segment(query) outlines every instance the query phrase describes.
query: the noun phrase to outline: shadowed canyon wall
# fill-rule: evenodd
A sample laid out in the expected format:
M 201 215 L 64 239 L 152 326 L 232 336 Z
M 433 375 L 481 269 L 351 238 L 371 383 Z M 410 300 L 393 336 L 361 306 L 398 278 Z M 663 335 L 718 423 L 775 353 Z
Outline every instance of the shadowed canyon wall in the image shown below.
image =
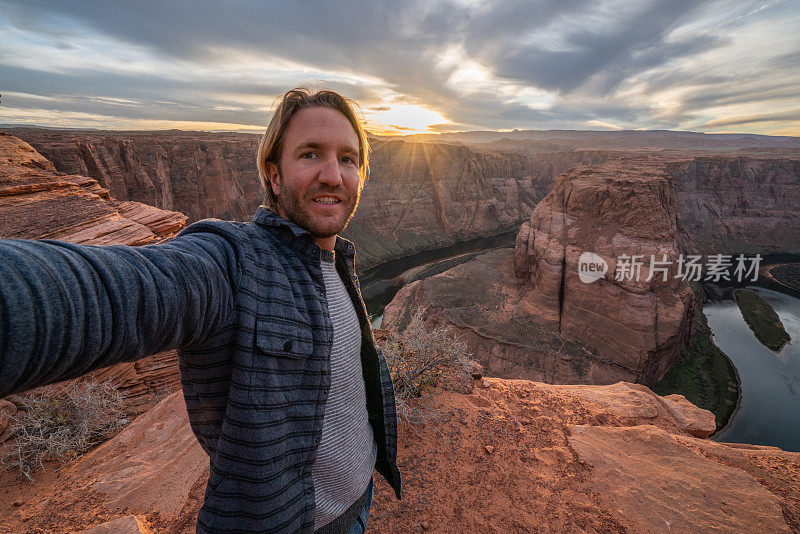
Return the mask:
M 683 252 L 696 254 L 739 253 L 755 254 L 786 253 L 800 253 L 800 155 L 796 152 L 759 155 L 700 156 L 666 164 L 666 171 L 671 176 L 679 219 L 679 228 Z
M 605 155 L 597 152 L 565 151 L 533 155 L 452 144 L 412 143 L 374 139 L 371 160 L 371 177 L 364 190 L 360 207 L 344 235 L 357 243 L 359 253 L 358 268 L 363 270 L 388 260 L 462 241 L 498 234 L 517 227 L 529 214 L 538 201 L 549 192 L 556 176 L 575 164 L 602 161 Z M 248 221 L 263 198 L 254 158 L 258 142 L 258 136 L 243 134 L 221 134 L 173 131 L 161 132 L 126 132 L 74 131 L 15 128 L 9 130 L 30 143 L 61 171 L 93 177 L 116 198 L 143 202 L 166 209 L 174 209 L 186 214 L 191 222 L 210 217 Z
M 475 347 L 490 374 L 562 383 L 610 383 L 621 379 L 651 384 L 664 375 L 687 340 L 692 323 L 693 293 L 677 275 L 677 261 L 680 253 L 800 252 L 800 157 L 783 154 L 773 158 L 752 156 L 621 153 L 607 153 L 604 163 L 576 166 L 559 176 L 552 191 L 535 207 L 529 220 L 521 225 L 514 249 L 484 254 L 455 269 L 406 286 L 385 309 L 384 327 L 400 328 L 415 308 L 427 307 L 429 321 L 452 326 Z M 578 276 L 578 260 L 582 252 L 593 252 L 609 267 L 602 278 L 586 284 Z M 637 280 L 624 278 L 617 260 L 624 256 L 641 255 L 645 264 Z M 647 271 L 651 254 L 670 265 L 666 276 Z

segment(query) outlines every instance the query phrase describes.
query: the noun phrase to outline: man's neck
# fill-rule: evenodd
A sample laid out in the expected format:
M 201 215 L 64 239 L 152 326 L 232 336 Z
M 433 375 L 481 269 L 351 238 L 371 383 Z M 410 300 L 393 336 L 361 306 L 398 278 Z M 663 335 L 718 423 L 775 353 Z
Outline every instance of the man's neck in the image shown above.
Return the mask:
M 319 247 L 323 249 L 323 250 L 334 251 L 337 235 L 327 237 L 320 237 L 314 236 L 315 240 Z

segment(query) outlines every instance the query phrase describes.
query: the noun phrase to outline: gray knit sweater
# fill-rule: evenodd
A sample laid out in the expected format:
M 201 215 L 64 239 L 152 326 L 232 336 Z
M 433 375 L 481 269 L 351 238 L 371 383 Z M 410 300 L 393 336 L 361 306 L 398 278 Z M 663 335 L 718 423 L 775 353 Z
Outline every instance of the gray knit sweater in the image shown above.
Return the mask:
M 363 494 L 369 483 L 375 464 L 377 448 L 367 414 L 365 390 L 360 356 L 361 346 L 361 333 L 354 306 L 335 267 L 333 252 L 323 251 L 321 263 L 329 312 L 334 331 L 330 360 L 331 370 L 331 386 L 325 408 L 322 436 L 312 472 L 315 492 L 315 529 L 319 529 L 340 515 Z

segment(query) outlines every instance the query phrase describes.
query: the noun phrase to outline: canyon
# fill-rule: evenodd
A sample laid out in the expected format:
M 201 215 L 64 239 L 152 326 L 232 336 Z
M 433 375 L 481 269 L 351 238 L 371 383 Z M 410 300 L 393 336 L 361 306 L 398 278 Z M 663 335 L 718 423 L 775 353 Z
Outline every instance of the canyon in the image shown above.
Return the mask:
M 447 321 L 460 334 L 474 333 L 469 349 L 503 378 L 477 378 L 466 391 L 440 393 L 440 420 L 423 428 L 400 423 L 399 460 L 406 490 L 400 502 L 377 475 L 370 527 L 380 532 L 562 531 L 624 531 L 688 530 L 800 532 L 800 454 L 769 447 L 713 442 L 714 416 L 678 395 L 659 396 L 640 383 L 657 375 L 680 342 L 692 309 L 684 283 L 613 283 L 613 269 L 588 292 L 568 269 L 578 248 L 589 247 L 609 260 L 621 251 L 680 253 L 719 245 L 787 251 L 799 241 L 796 155 L 783 149 L 777 154 L 637 154 L 602 151 L 555 152 L 533 164 L 531 155 L 441 143 L 425 150 L 422 144 L 387 140 L 384 155 L 397 180 L 381 182 L 379 158 L 364 198 L 365 220 L 360 239 L 414 240 L 372 251 L 371 265 L 415 250 L 495 233 L 509 225 L 519 229 L 515 248 L 492 250 L 439 275 L 409 284 L 396 301 L 428 305 L 431 321 Z M 129 409 L 141 415 L 119 435 L 69 466 L 49 465 L 32 485 L 10 472 L 0 473 L 0 532 L 193 532 L 208 476 L 208 460 L 191 431 L 180 391 L 175 352 L 99 370 L 96 378 L 115 381 L 129 399 Z M 80 169 L 63 170 L 16 137 L 0 134 L 0 237 L 55 238 L 84 243 L 149 245 L 172 237 L 193 216 L 137 202 Z M 0 402 L 0 442 L 16 407 L 13 396 Z M 209 205 L 237 190 L 195 188 L 195 193 Z M 123 191 L 148 182 L 136 171 L 120 182 L 117 173 L 109 176 Z M 556 385 L 569 377 L 608 385 Z M 173 187 L 157 180 L 149 191 L 156 196 Z M 417 177 L 415 188 L 401 186 L 405 176 Z M 596 335 L 623 332 L 598 345 Z M 170 132 L 140 134 L 161 136 L 166 151 Z M 788 244 L 768 233 L 778 227 Z M 231 133 L 233 145 L 247 144 Z M 525 360 L 533 346 L 540 354 Z M 442 230 L 444 238 L 425 237 Z M 404 306 L 392 305 L 400 318 Z M 446 166 L 448 157 L 462 165 Z
M 609 384 L 621 379 L 653 385 L 665 374 L 690 336 L 695 297 L 677 270 L 680 255 L 796 252 L 800 237 L 800 154 L 780 153 L 771 158 L 760 156 L 630 152 L 605 152 L 604 162 L 577 165 L 558 177 L 552 190 L 534 209 L 529 220 L 521 224 L 514 248 L 487 253 L 443 273 L 405 286 L 384 311 L 383 326 L 400 330 L 414 309 L 425 308 L 431 323 L 451 326 L 472 346 L 491 375 L 563 383 Z M 598 280 L 588 284 L 579 277 L 579 259 L 583 253 L 592 253 L 606 268 Z M 635 254 L 644 260 L 638 276 L 626 269 Z M 649 271 L 651 258 L 661 262 L 665 269 Z
M 509 231 L 526 219 L 537 202 L 549 192 L 556 176 L 575 164 L 603 160 L 603 153 L 568 151 L 534 155 L 454 144 L 412 143 L 371 138 L 370 172 L 357 213 L 343 235 L 358 244 L 357 268 L 361 272 L 385 262 L 423 251 Z M 191 222 L 210 217 L 248 221 L 264 198 L 255 163 L 258 136 L 246 134 L 223 134 L 172 131 L 146 132 L 76 131 L 10 127 L 9 132 L 31 144 L 60 171 L 93 178 L 119 200 L 133 200 L 186 214 Z
M 174 236 L 185 224 L 187 217 L 181 213 L 161 209 L 138 202 L 117 200 L 95 180 L 85 176 L 58 172 L 50 162 L 25 142 L 13 136 L 0 132 L 0 238 L 29 239 L 54 239 L 82 244 L 97 245 L 119 244 L 136 246 L 159 243 Z M 100 382 L 111 381 L 125 395 L 125 407 L 130 414 L 142 413 L 155 404 L 166 392 L 177 387 L 178 378 L 177 353 L 171 351 L 150 356 L 135 362 L 123 363 L 91 373 L 86 378 Z M 9 423 L 20 405 L 16 395 L 0 400 L 0 444 L 10 438 Z M 58 387 L 67 388 L 70 383 L 61 383 Z
M 518 228 L 553 185 L 559 174 L 578 164 L 601 164 L 619 150 L 666 156 L 674 161 L 667 166 L 682 224 L 678 229 L 682 253 L 743 252 L 794 252 L 800 235 L 795 209 L 800 193 L 797 138 L 738 135 L 711 135 L 686 132 L 523 132 L 445 134 L 439 137 L 371 138 L 371 173 L 355 216 L 344 235 L 356 242 L 359 253 L 357 266 L 359 273 L 391 260 Z M 208 217 L 248 221 L 263 198 L 254 159 L 259 136 L 248 134 L 165 131 L 121 132 L 7 127 L 7 131 L 29 143 L 61 172 L 92 178 L 119 200 L 131 200 L 187 214 L 189 223 Z

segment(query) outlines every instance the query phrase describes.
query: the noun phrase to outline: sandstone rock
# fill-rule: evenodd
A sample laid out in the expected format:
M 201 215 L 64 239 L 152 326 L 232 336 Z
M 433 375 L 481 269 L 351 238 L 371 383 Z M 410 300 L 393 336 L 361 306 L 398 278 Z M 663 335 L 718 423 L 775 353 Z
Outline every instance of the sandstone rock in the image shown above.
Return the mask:
M 384 311 L 383 326 L 401 329 L 408 311 L 427 306 L 431 323 L 452 325 L 481 356 L 489 374 L 559 383 L 613 383 L 619 380 L 652 383 L 662 377 L 689 336 L 694 297 L 686 282 L 675 276 L 679 251 L 675 204 L 661 158 L 629 155 L 592 166 L 579 166 L 559 176 L 552 191 L 536 206 L 529 220 L 520 227 L 514 251 L 502 250 L 486 253 L 448 271 L 404 287 Z M 661 273 L 649 278 L 646 267 L 637 279 L 626 279 L 615 259 L 637 255 L 669 262 L 665 281 Z M 585 284 L 577 273 L 582 252 L 593 252 L 609 265 L 604 278 Z
M 610 428 L 576 425 L 572 429 L 569 441 L 581 460 L 592 467 L 591 485 L 598 493 L 609 497 L 617 511 L 619 521 L 632 531 L 641 532 L 673 531 L 682 532 L 710 531 L 723 532 L 791 532 L 783 516 L 780 500 L 747 472 L 709 459 L 683 446 L 663 430 L 650 426 L 639 426 L 627 428 Z
M 359 251 L 359 269 L 366 269 L 391 259 L 476 238 L 489 236 L 514 229 L 526 218 L 533 207 L 551 188 L 555 176 L 573 165 L 603 159 L 603 155 L 572 150 L 532 155 L 496 148 L 372 139 L 371 176 L 365 187 L 359 209 L 344 235 L 355 241 Z M 91 177 L 119 200 L 134 200 L 162 208 L 184 212 L 191 222 L 210 217 L 249 221 L 264 197 L 253 158 L 260 138 L 256 135 L 189 132 L 85 132 L 15 128 L 10 131 L 26 140 L 64 172 Z
M 184 215 L 133 202 L 121 203 L 113 199 L 96 181 L 83 176 L 69 175 L 57 172 L 53 165 L 26 143 L 17 138 L 0 132 L 0 206 L 0 237 L 33 239 L 46 237 L 79 243 L 136 245 L 158 242 L 173 235 L 182 228 L 186 220 Z
M 143 524 L 134 515 L 130 515 L 115 519 L 89 529 L 82 531 L 82 534 L 151 534 L 152 531 Z
M 595 404 L 618 417 L 627 424 L 640 424 L 658 418 L 662 421 L 671 423 L 669 430 L 676 434 L 683 434 L 700 437 L 708 437 L 716 430 L 715 417 L 710 411 L 696 407 L 681 395 L 670 395 L 663 397 L 655 394 L 648 388 L 640 384 L 620 382 L 612 385 L 594 386 L 572 385 L 568 386 L 546 385 L 542 384 L 539 387 L 578 397 Z
M 49 499 L 34 498 L 26 511 L 34 524 L 47 524 L 56 529 L 58 525 L 73 524 L 81 513 L 84 524 L 114 519 L 125 525 L 133 525 L 130 514 L 148 518 L 146 523 L 154 528 L 154 532 L 183 532 L 187 517 L 193 527 L 209 474 L 209 458 L 198 443 L 190 427 L 182 394 L 176 391 L 137 419 L 116 436 L 76 462 L 61 469 L 58 478 L 49 480 L 58 490 L 43 494 Z M 127 532 L 117 529 L 117 523 L 111 522 L 97 527 L 97 532 Z M 95 503 L 88 510 L 82 505 L 86 502 Z M 128 518 L 116 519 L 124 513 Z
M 137 202 L 116 200 L 92 178 L 57 172 L 54 165 L 21 139 L 0 132 L 0 237 L 28 239 L 46 238 L 86 244 L 103 245 L 113 244 L 138 245 L 158 243 L 174 236 L 184 225 L 187 218 L 181 213 L 163 210 Z M 178 387 L 179 373 L 176 353 L 172 351 L 147 357 L 134 363 L 124 363 L 94 372 L 86 377 L 101 381 L 110 380 L 126 395 L 126 407 L 131 414 L 138 414 L 152 406 L 166 391 Z M 0 401 L 0 444 L 9 438 L 9 432 L 5 432 L 10 415 L 8 404 Z
M 490 445 L 486 445 L 484 448 L 485 450 L 488 454 L 492 454 L 495 450 L 495 447 Z
M 626 157 L 603 165 L 576 168 L 560 176 L 553 190 L 533 211 L 527 228 L 521 229 L 515 252 L 515 273 L 518 278 L 529 281 L 535 287 L 522 298 L 519 307 L 530 313 L 532 320 L 593 347 L 599 355 L 634 373 L 636 382 L 650 383 L 658 380 L 670 366 L 689 334 L 693 295 L 685 282 L 676 277 L 677 260 L 679 255 L 675 203 L 662 160 L 642 157 Z M 649 281 L 647 268 L 642 269 L 638 278 L 626 279 L 618 261 L 625 256 L 643 256 L 645 265 L 649 265 L 651 257 L 669 262 L 667 277 L 657 274 Z M 580 254 L 590 252 L 605 259 L 608 266 L 605 278 L 585 284 L 578 275 Z
M 683 251 L 692 254 L 714 254 L 797 253 L 797 244 L 800 240 L 800 160 L 796 153 L 763 151 L 761 155 L 701 156 L 668 163 L 666 169 L 672 181 L 679 221 L 679 234 Z
M 477 362 L 471 360 L 468 371 L 472 378 L 477 379 L 481 379 L 483 376 L 483 366 Z
M 488 252 L 436 276 L 415 282 L 403 288 L 385 309 L 382 326 L 401 330 L 418 308 L 427 308 L 425 319 L 431 328 L 440 325 L 448 326 L 467 344 L 475 359 L 480 361 L 489 375 L 511 378 L 523 378 L 554 383 L 613 383 L 620 380 L 635 381 L 637 376 L 633 372 L 601 356 L 591 347 L 538 324 L 526 311 L 519 311 L 523 296 L 532 289 L 514 277 L 512 265 L 514 251 L 507 248 Z
M 426 522 L 436 532 L 534 532 L 549 531 L 646 532 L 667 530 L 666 519 L 674 531 L 786 532 L 800 524 L 800 453 L 788 453 L 776 448 L 717 443 L 687 435 L 657 397 L 641 385 L 571 386 L 489 378 L 490 387 L 466 395 L 445 391 L 440 398 L 445 418 L 432 425 L 412 429 L 401 424 L 399 440 L 399 466 L 404 478 L 404 499 L 397 502 L 387 484 L 375 474 L 375 496 L 369 524 L 375 532 L 412 532 Z M 8 513 L 13 498 L 0 498 L 1 524 L 12 532 L 75 531 L 133 515 L 154 532 L 172 534 L 193 532 L 208 473 L 208 459 L 191 433 L 181 395 L 177 392 L 139 418 L 115 438 L 51 478 L 41 477 L 33 487 L 7 473 L 0 475 L 0 497 L 26 491 L 26 515 Z M 494 454 L 486 443 L 503 444 L 503 455 Z

